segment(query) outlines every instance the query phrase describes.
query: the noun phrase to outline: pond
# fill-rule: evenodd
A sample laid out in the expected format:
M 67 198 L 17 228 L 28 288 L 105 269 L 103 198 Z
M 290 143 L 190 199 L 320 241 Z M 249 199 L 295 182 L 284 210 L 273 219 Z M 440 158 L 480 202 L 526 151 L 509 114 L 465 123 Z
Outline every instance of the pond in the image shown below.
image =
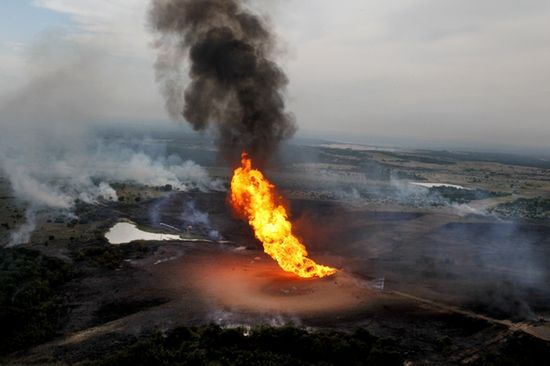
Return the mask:
M 110 244 L 121 244 L 139 240 L 156 241 L 178 241 L 182 240 L 181 236 L 177 235 L 161 233 L 154 233 L 141 230 L 135 224 L 127 222 L 119 222 L 112 227 L 105 235 Z
M 412 185 L 420 186 L 422 187 L 429 188 L 446 187 L 460 189 L 464 189 L 468 190 L 469 189 L 460 185 L 444 183 L 433 183 L 415 182 L 411 182 Z

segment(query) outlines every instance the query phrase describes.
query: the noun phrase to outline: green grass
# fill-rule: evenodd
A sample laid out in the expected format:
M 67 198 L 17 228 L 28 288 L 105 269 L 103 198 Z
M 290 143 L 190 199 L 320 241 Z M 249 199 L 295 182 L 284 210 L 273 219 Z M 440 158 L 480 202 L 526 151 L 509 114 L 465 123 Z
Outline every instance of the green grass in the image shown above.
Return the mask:
M 474 189 L 470 190 L 444 186 L 440 186 L 438 187 L 432 187 L 429 189 L 430 193 L 435 193 L 440 195 L 452 203 L 456 203 L 461 204 L 468 203 L 472 201 L 504 196 L 508 195 L 506 193 L 489 191 L 478 189 Z
M 534 219 L 545 219 L 550 217 L 550 198 L 537 197 L 535 198 L 520 198 L 512 202 L 503 203 L 497 206 L 493 211 L 497 214 L 504 217 L 518 217 Z

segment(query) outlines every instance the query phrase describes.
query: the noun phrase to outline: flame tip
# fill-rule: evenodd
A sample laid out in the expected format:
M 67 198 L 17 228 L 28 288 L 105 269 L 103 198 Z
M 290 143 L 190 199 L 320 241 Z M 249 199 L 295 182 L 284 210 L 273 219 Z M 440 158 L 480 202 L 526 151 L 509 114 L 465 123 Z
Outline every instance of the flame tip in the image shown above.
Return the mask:
M 307 251 L 304 245 L 292 232 L 292 224 L 284 207 L 276 203 L 273 190 L 274 185 L 265 178 L 261 171 L 252 168 L 252 161 L 244 150 L 241 156 L 241 166 L 235 169 L 231 182 L 231 189 L 230 202 L 236 212 L 247 219 L 254 231 L 256 238 L 263 243 L 264 251 L 274 259 L 284 271 L 293 273 L 303 278 L 326 277 L 336 273 L 336 269 L 318 264 L 308 257 Z

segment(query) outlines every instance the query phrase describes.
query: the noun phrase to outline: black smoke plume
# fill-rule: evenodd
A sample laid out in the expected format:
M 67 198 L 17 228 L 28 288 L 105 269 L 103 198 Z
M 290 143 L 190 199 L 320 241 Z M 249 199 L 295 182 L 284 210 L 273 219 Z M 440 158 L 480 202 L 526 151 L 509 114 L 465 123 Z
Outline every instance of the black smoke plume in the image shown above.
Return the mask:
M 232 158 L 242 150 L 246 150 L 258 160 L 265 160 L 281 141 L 292 136 L 296 129 L 294 117 L 285 110 L 284 91 L 289 80 L 273 59 L 274 54 L 275 38 L 263 19 L 251 11 L 242 0 L 153 0 L 149 15 L 152 27 L 160 36 L 156 44 L 158 51 L 156 66 L 156 75 L 166 102 L 167 109 L 171 117 L 188 121 L 196 131 L 201 131 L 213 124 L 218 128 L 220 146 L 226 157 Z M 187 58 L 190 64 L 189 71 L 190 82 L 184 89 L 181 76 L 183 64 Z

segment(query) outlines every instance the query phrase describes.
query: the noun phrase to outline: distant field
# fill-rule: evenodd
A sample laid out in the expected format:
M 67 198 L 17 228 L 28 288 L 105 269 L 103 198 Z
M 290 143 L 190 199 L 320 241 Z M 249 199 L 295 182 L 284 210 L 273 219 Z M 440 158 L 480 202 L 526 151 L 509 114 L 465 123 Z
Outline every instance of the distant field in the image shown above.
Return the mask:
M 77 364 L 91 359 L 105 365 L 127 362 L 226 362 L 215 349 L 223 349 L 234 363 L 251 364 L 257 359 L 288 361 L 286 347 L 305 364 L 339 363 L 320 356 L 325 348 L 358 362 L 370 359 L 372 364 L 401 364 L 402 359 L 441 365 L 465 364 L 474 365 L 521 364 L 522 346 L 538 356 L 547 354 L 544 337 L 550 315 L 550 294 L 547 289 L 550 238 L 550 169 L 528 158 L 419 150 L 361 148 L 322 141 L 322 146 L 290 144 L 283 146 L 265 170 L 287 208 L 296 234 L 305 243 L 312 258 L 337 268 L 343 276 L 325 279 L 315 285 L 281 276 L 271 259 L 267 257 L 246 222 L 234 216 L 227 203 L 227 191 L 190 190 L 182 193 L 171 186 L 148 187 L 130 182 L 111 182 L 119 201 L 78 202 L 70 213 L 38 206 L 36 210 L 36 226 L 29 243 L 14 249 L 0 248 L 1 319 L 6 323 L 17 321 L 4 335 L 2 364 Z M 227 188 L 231 172 L 207 138 L 181 134 L 148 132 L 147 140 L 122 133 L 107 137 L 153 157 L 172 155 L 201 164 Z M 8 244 L 11 233 L 24 223 L 27 206 L 23 197 L 15 198 L 7 180 L 0 180 L 0 245 Z M 104 234 L 119 221 L 131 221 L 144 231 L 174 235 L 175 241 L 137 241 L 111 246 Z M 334 301 L 315 301 L 309 313 L 298 300 L 321 295 L 318 288 L 345 289 L 344 283 L 357 290 L 345 292 Z M 278 300 L 302 311 L 265 313 Z M 244 345 L 252 334 L 255 348 Z M 321 353 L 317 355 L 303 354 L 302 348 Z M 344 298 L 351 307 L 339 308 Z M 236 291 L 257 296 L 236 296 Z

